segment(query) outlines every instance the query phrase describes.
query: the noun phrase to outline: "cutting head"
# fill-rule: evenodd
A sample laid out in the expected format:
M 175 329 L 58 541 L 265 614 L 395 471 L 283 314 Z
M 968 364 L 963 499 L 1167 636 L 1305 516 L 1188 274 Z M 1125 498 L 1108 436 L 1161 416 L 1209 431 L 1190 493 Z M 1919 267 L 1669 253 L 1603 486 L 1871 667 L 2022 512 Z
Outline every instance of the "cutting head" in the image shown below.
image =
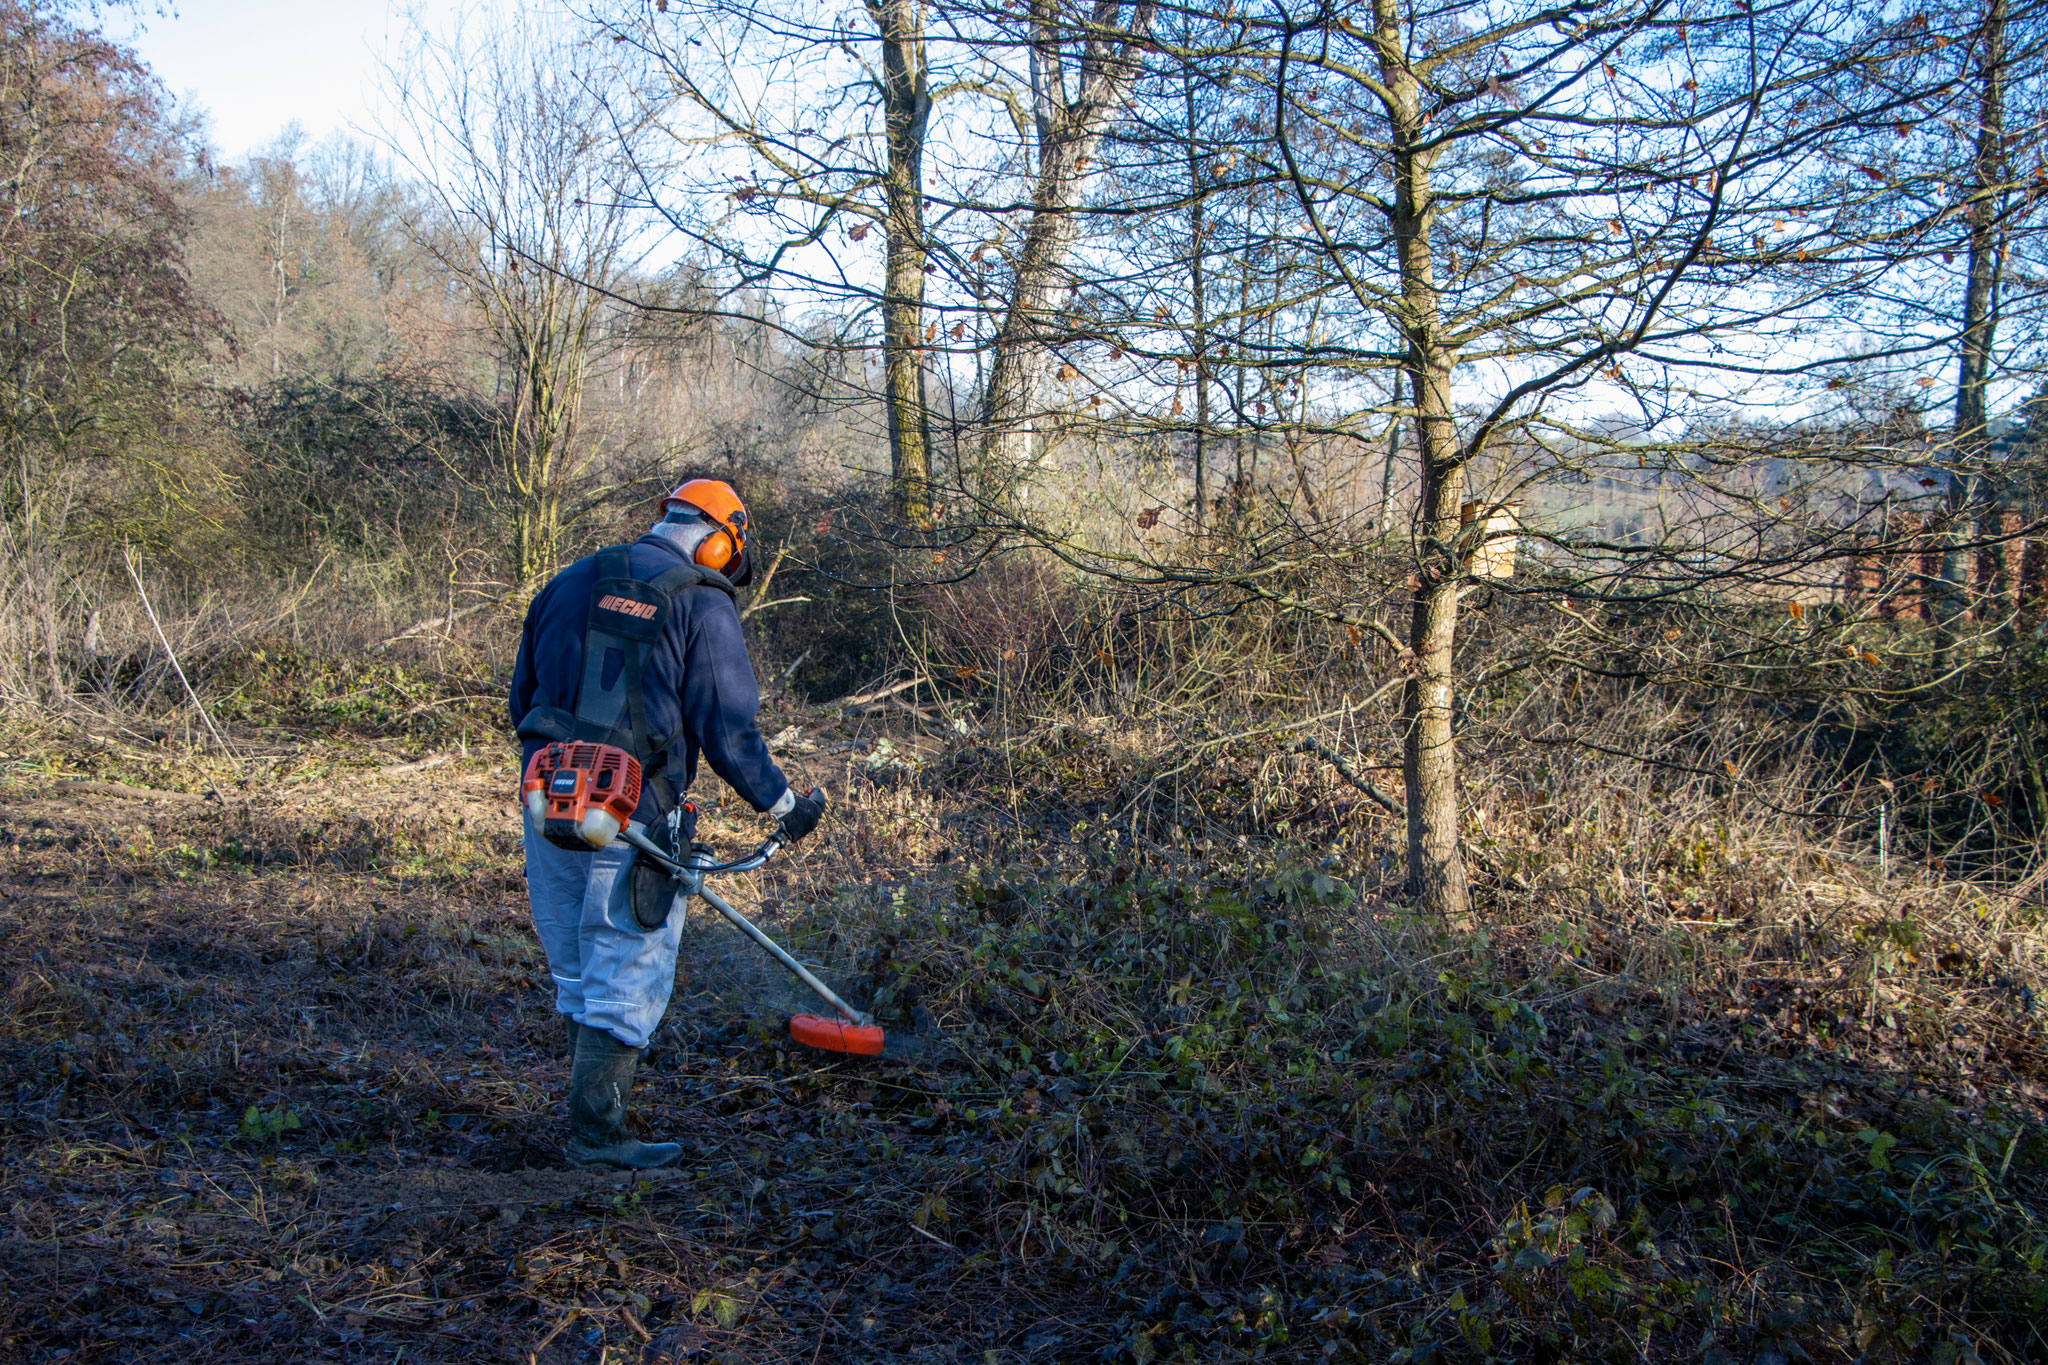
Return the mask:
M 790 1020 L 790 1034 L 795 1041 L 818 1050 L 861 1056 L 876 1056 L 882 1053 L 884 1045 L 884 1032 L 879 1026 L 851 1024 L 841 1020 L 799 1013 Z

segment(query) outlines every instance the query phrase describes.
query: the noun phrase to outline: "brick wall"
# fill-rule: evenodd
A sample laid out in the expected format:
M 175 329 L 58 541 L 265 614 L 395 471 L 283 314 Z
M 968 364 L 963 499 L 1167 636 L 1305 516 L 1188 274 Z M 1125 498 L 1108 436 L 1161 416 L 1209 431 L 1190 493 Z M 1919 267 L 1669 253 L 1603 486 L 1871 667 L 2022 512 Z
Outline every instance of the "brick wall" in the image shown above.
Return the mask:
M 1849 605 L 1870 608 L 1885 619 L 1933 619 L 1935 585 L 1940 577 L 1942 555 L 1938 530 L 1927 528 L 1919 514 L 1901 511 L 1891 516 L 1887 536 L 1866 535 L 1844 571 L 1841 588 Z M 2018 511 L 2001 509 L 1980 519 L 1977 539 L 1993 542 L 1974 549 L 1969 584 L 1972 614 L 2002 617 L 2017 608 L 2034 612 L 2048 602 L 2048 537 L 2018 535 L 2024 520 Z

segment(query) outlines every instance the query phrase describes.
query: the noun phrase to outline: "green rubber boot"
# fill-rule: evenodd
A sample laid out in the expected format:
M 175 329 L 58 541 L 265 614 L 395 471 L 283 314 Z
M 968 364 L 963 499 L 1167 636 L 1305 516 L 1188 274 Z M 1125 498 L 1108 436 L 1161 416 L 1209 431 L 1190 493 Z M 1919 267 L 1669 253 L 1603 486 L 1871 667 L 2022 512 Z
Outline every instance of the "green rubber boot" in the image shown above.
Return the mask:
M 631 1137 L 626 1130 L 627 1100 L 641 1051 L 623 1043 L 606 1030 L 583 1027 L 577 1033 L 569 1096 L 570 1136 L 565 1155 L 571 1165 L 585 1168 L 606 1167 L 627 1170 L 659 1169 L 676 1165 L 682 1158 L 681 1146 L 671 1143 L 643 1143 Z

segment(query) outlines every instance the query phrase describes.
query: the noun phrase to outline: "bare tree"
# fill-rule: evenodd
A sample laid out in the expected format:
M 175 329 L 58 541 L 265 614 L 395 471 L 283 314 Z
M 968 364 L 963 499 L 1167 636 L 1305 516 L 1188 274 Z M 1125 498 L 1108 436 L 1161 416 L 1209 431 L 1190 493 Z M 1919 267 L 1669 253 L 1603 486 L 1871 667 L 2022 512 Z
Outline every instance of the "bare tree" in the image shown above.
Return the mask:
M 1978 522 L 1992 436 L 1990 404 L 2002 288 L 2008 278 L 2013 238 L 2027 236 L 2029 212 L 2044 187 L 2015 181 L 2006 91 L 2014 73 L 2007 38 L 2012 18 L 2009 0 L 1984 0 L 1980 27 L 1966 39 L 1965 104 L 1974 95 L 1974 137 L 1967 139 L 1967 160 L 1958 179 L 1964 229 L 1965 280 L 1958 330 L 1958 370 L 1954 395 L 1947 514 L 1937 615 L 1944 654 L 1953 658 L 1963 640 L 1965 617 L 1970 610 L 1971 547 L 1982 529 Z M 2021 31 L 2042 38 L 2038 16 L 2024 5 Z M 2043 76 L 2037 53 L 2021 69 L 2021 75 Z M 2022 127 L 2038 138 L 2043 126 L 2022 113 Z
M 1518 491 L 1579 469 L 1603 480 L 1634 469 L 1657 520 L 1612 537 L 1593 525 L 1532 527 L 1551 548 L 1545 592 L 1581 602 L 1688 591 L 1718 591 L 1732 607 L 1811 589 L 1859 512 L 1814 514 L 1814 499 L 1839 499 L 1840 483 L 1785 483 L 1786 461 L 1898 461 L 1899 452 L 1779 434 L 1739 449 L 1710 436 L 1727 407 L 1756 400 L 1807 406 L 1839 364 L 1912 363 L 1919 339 L 1884 331 L 1868 301 L 1935 248 L 1948 207 L 1914 199 L 1914 173 L 1895 164 L 1896 129 L 1955 99 L 1948 37 L 1923 17 L 1890 18 L 1844 4 L 1734 11 L 1707 4 L 1614 3 L 1576 12 L 1474 3 L 1420 9 L 1375 1 L 1228 16 L 1168 56 L 1194 68 L 1225 105 L 1259 91 L 1266 108 L 1208 146 L 1214 203 L 1244 202 L 1238 340 L 1236 417 L 1252 441 L 1277 436 L 1304 519 L 1275 526 L 1236 569 L 1136 562 L 1035 530 L 1076 564 L 1136 581 L 1218 584 L 1379 637 L 1400 660 L 1409 876 L 1424 903 L 1452 914 L 1468 907 L 1456 767 L 1460 601 L 1481 588 L 1472 564 Z M 1379 615 L 1345 566 L 1364 564 L 1378 517 L 1335 515 L 1302 459 L 1324 437 L 1342 437 L 1378 471 L 1381 451 L 1354 435 L 1398 425 L 1411 437 L 1418 498 L 1405 559 L 1389 576 L 1406 622 Z M 1113 359 L 1167 342 L 1121 246 L 1097 246 L 1078 260 L 1094 313 L 1085 327 L 1037 310 L 1073 358 L 1099 336 Z M 1480 671 L 1563 657 L 1544 647 Z M 1140 103 L 1181 92 L 1141 89 Z M 1285 424 L 1269 421 L 1286 394 Z
M 607 337 L 603 324 L 608 296 L 619 288 L 633 265 L 634 218 L 619 189 L 633 128 L 616 120 L 628 103 L 608 86 L 613 70 L 594 47 L 542 12 L 521 8 L 494 20 L 481 33 L 464 23 L 447 39 L 422 38 L 387 75 L 387 93 L 395 115 L 392 147 L 406 167 L 431 191 L 432 214 L 408 214 L 407 229 L 449 280 L 496 353 L 497 455 L 513 526 L 512 568 L 520 585 L 535 583 L 557 567 L 569 534 L 566 514 L 571 493 L 596 454 L 581 421 L 586 387 Z
M 817 306 L 880 314 L 881 393 L 889 444 L 891 490 L 898 516 L 916 528 L 931 526 L 934 486 L 926 362 L 939 327 L 927 305 L 927 280 L 934 270 L 926 164 L 935 107 L 968 86 L 941 78 L 936 82 L 929 7 L 914 0 L 867 0 L 864 29 L 792 4 L 753 4 L 740 0 L 680 0 L 628 25 L 596 20 L 648 65 L 642 104 L 669 137 L 665 147 L 649 147 L 635 163 L 643 195 L 739 294 L 774 285 Z M 883 259 L 876 280 L 859 245 L 879 226 Z M 857 334 L 833 336 L 830 345 L 862 348 Z
M 981 478 L 983 496 L 1000 496 L 1004 485 L 1030 469 L 1039 454 L 1033 447 L 1049 379 L 1054 343 L 1069 332 L 1061 313 L 1074 288 L 1070 268 L 1090 166 L 1140 73 L 1155 13 L 1152 0 L 1098 0 L 1085 14 L 1067 11 L 1057 0 L 1032 0 L 1025 46 L 1030 62 L 1031 121 L 1035 162 L 1030 200 L 1000 325 L 992 343 L 982 401 Z
M 0 687 L 45 687 L 52 701 L 68 695 L 63 622 L 75 605 L 79 551 L 126 541 L 161 547 L 212 525 L 210 455 L 187 442 L 181 419 L 197 399 L 190 377 L 223 338 L 219 316 L 194 294 L 183 255 L 190 219 L 177 195 L 185 131 L 172 122 L 155 83 L 134 55 L 71 18 L 69 6 L 0 3 L 0 391 L 0 619 L 7 622 Z
M 886 154 L 884 193 L 887 261 L 883 298 L 886 401 L 892 460 L 892 482 L 901 516 L 915 526 L 929 527 L 932 519 L 931 442 L 923 350 L 925 275 L 929 253 L 926 233 L 923 161 L 932 103 L 924 28 L 926 7 L 917 0 L 868 0 L 867 10 L 878 34 L 881 70 L 878 84 L 884 119 Z

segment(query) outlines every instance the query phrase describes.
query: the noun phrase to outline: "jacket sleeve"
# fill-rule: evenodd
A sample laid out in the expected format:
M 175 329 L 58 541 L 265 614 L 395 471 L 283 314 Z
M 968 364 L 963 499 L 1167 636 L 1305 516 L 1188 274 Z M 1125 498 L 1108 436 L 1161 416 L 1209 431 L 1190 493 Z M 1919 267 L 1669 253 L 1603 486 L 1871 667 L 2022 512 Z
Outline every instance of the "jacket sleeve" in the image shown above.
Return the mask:
M 735 607 L 726 594 L 707 588 L 690 590 L 697 597 L 685 664 L 681 706 L 683 723 L 712 769 L 757 810 L 768 811 L 788 792 L 788 782 L 771 757 L 756 722 L 760 698 Z
M 538 682 L 534 656 L 534 639 L 541 610 L 548 591 L 544 589 L 530 603 L 523 622 L 522 633 L 508 696 L 508 711 L 511 725 L 515 730 L 532 708 Z

